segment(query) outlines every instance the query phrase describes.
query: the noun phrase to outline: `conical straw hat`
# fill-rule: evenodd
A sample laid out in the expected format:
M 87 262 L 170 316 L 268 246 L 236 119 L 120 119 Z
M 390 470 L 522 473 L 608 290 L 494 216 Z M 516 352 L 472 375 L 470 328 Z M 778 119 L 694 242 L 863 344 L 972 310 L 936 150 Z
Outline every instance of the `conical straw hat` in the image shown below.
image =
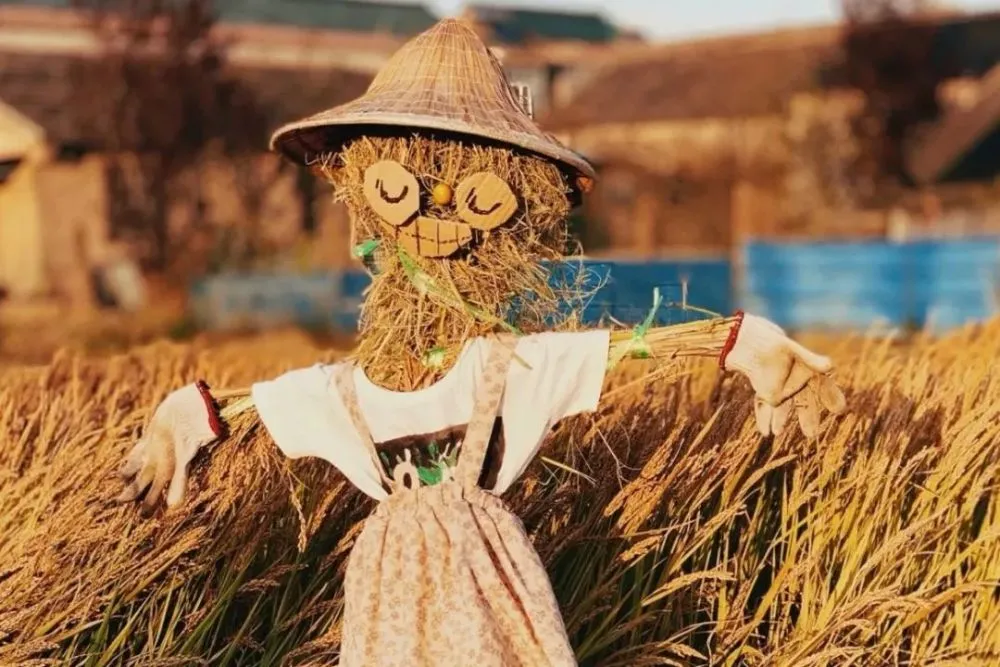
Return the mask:
M 270 148 L 301 164 L 308 164 L 320 153 L 336 153 L 349 139 L 364 134 L 366 128 L 382 126 L 448 131 L 492 140 L 540 154 L 561 164 L 579 175 L 593 180 L 595 171 L 586 160 L 540 129 L 516 99 L 500 63 L 474 31 L 459 20 L 446 19 L 411 40 L 399 49 L 374 79 L 366 93 L 355 100 L 281 127 L 271 138 Z

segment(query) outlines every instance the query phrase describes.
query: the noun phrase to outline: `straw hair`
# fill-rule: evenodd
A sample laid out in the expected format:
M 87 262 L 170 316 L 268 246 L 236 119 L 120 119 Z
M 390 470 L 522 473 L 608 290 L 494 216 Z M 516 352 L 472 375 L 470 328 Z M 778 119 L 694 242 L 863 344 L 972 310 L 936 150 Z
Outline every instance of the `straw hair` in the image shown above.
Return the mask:
M 473 30 L 457 19 L 445 19 L 404 45 L 377 75 L 366 93 L 356 100 L 283 126 L 271 138 L 271 148 L 300 164 L 311 165 L 323 154 L 336 153 L 351 139 L 371 132 L 374 126 L 414 130 L 427 130 L 462 134 L 490 140 L 545 156 L 560 165 L 574 177 L 574 186 L 585 192 L 596 175 L 590 164 L 539 127 L 516 99 L 511 84 L 497 59 Z

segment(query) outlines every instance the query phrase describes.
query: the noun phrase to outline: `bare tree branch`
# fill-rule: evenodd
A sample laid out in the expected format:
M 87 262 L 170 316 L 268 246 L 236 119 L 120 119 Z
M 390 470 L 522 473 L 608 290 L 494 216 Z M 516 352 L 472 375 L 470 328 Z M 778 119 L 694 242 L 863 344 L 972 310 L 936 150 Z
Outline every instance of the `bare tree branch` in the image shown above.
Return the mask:
M 210 0 L 74 0 L 77 7 L 89 13 L 94 31 L 103 45 L 102 58 L 79 86 L 80 103 L 89 107 L 87 114 L 112 159 L 113 181 L 117 181 L 115 231 L 149 250 L 146 265 L 159 270 L 169 269 L 193 233 L 206 223 L 197 206 L 201 193 L 183 191 L 182 176 L 198 169 L 209 155 L 220 156 L 239 167 L 261 153 L 269 122 L 255 95 L 226 67 L 226 48 L 213 29 L 217 18 Z M 170 203 L 190 199 L 196 213 L 191 223 L 197 227 L 183 231 L 181 238 L 172 238 L 168 212 Z M 256 203 L 271 184 L 260 178 L 238 179 L 239 195 L 247 200 L 249 216 L 259 213 Z M 252 242 L 245 252 L 253 255 L 256 249 Z
M 874 183 L 873 194 L 891 189 L 907 181 L 904 165 L 904 148 L 916 129 L 937 117 L 940 111 L 937 95 L 939 84 L 953 74 L 952 67 L 935 48 L 937 22 L 926 17 L 927 3 L 920 0 L 841 0 L 846 25 L 842 43 L 845 60 L 845 82 L 865 95 L 864 109 L 855 119 L 853 130 L 861 147 L 855 168 L 863 180 Z

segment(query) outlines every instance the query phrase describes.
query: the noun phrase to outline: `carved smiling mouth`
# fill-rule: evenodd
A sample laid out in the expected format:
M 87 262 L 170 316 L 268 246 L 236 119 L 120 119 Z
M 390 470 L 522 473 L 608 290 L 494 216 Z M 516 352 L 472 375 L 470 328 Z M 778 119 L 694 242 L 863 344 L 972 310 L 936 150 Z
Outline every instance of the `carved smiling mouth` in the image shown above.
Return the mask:
M 386 224 L 387 228 L 392 229 L 397 235 L 397 241 L 407 253 L 432 258 L 448 257 L 472 242 L 472 229 L 468 224 L 417 216 L 413 221 L 405 225 L 396 227 Z

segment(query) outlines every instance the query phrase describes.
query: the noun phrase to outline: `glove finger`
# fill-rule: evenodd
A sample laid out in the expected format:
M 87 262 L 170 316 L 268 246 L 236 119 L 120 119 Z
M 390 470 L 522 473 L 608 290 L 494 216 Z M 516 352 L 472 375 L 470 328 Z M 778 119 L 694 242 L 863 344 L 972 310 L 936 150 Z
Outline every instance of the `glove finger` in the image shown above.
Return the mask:
M 183 451 L 178 453 L 174 465 L 173 474 L 167 496 L 167 507 L 174 508 L 182 503 L 186 491 L 188 467 L 198 449 L 193 448 L 187 448 Z
M 822 374 L 829 373 L 833 368 L 833 362 L 829 357 L 818 354 L 806 348 L 796 341 L 788 337 L 787 342 L 788 346 L 795 357 L 815 373 Z
M 146 464 L 139 472 L 135 479 L 130 483 L 126 487 L 116 499 L 120 502 L 131 502 L 138 498 L 153 480 L 155 473 L 155 466 L 151 464 Z
M 772 406 L 776 406 L 785 402 L 796 394 L 815 376 L 815 372 L 798 358 L 792 350 L 787 347 L 781 346 L 773 353 L 759 359 L 760 367 L 758 371 L 749 376 L 750 381 L 756 394 Z
M 787 401 L 779 405 L 771 407 L 771 430 L 775 436 L 781 435 L 784 430 L 792 411 L 793 405 L 791 401 Z
M 186 491 L 187 475 L 187 466 L 178 464 L 175 467 L 174 472 L 167 494 L 167 506 L 172 509 L 180 505 L 183 500 Z
M 171 479 L 174 467 L 174 458 L 172 446 L 164 450 L 164 455 L 158 458 L 156 464 L 155 473 L 150 487 L 144 499 L 144 505 L 147 510 L 153 510 L 162 498 L 164 491 Z
M 817 392 L 822 405 L 833 414 L 838 415 L 844 413 L 847 408 L 846 398 L 843 392 L 830 376 L 826 375 L 819 379 Z
M 137 474 L 141 470 L 145 453 L 145 438 L 140 438 L 127 455 L 119 469 L 118 473 L 121 478 L 127 480 Z
M 819 399 L 814 388 L 810 385 L 796 397 L 795 402 L 796 411 L 800 428 L 803 434 L 807 438 L 814 438 L 819 433 L 820 427 L 820 412 Z
M 809 366 L 797 358 L 795 358 L 784 380 L 783 386 L 778 394 L 779 404 L 787 401 L 803 390 L 816 376 L 816 372 Z
M 765 401 L 759 397 L 755 397 L 754 405 L 756 424 L 758 432 L 763 436 L 768 437 L 771 433 L 772 407 Z

